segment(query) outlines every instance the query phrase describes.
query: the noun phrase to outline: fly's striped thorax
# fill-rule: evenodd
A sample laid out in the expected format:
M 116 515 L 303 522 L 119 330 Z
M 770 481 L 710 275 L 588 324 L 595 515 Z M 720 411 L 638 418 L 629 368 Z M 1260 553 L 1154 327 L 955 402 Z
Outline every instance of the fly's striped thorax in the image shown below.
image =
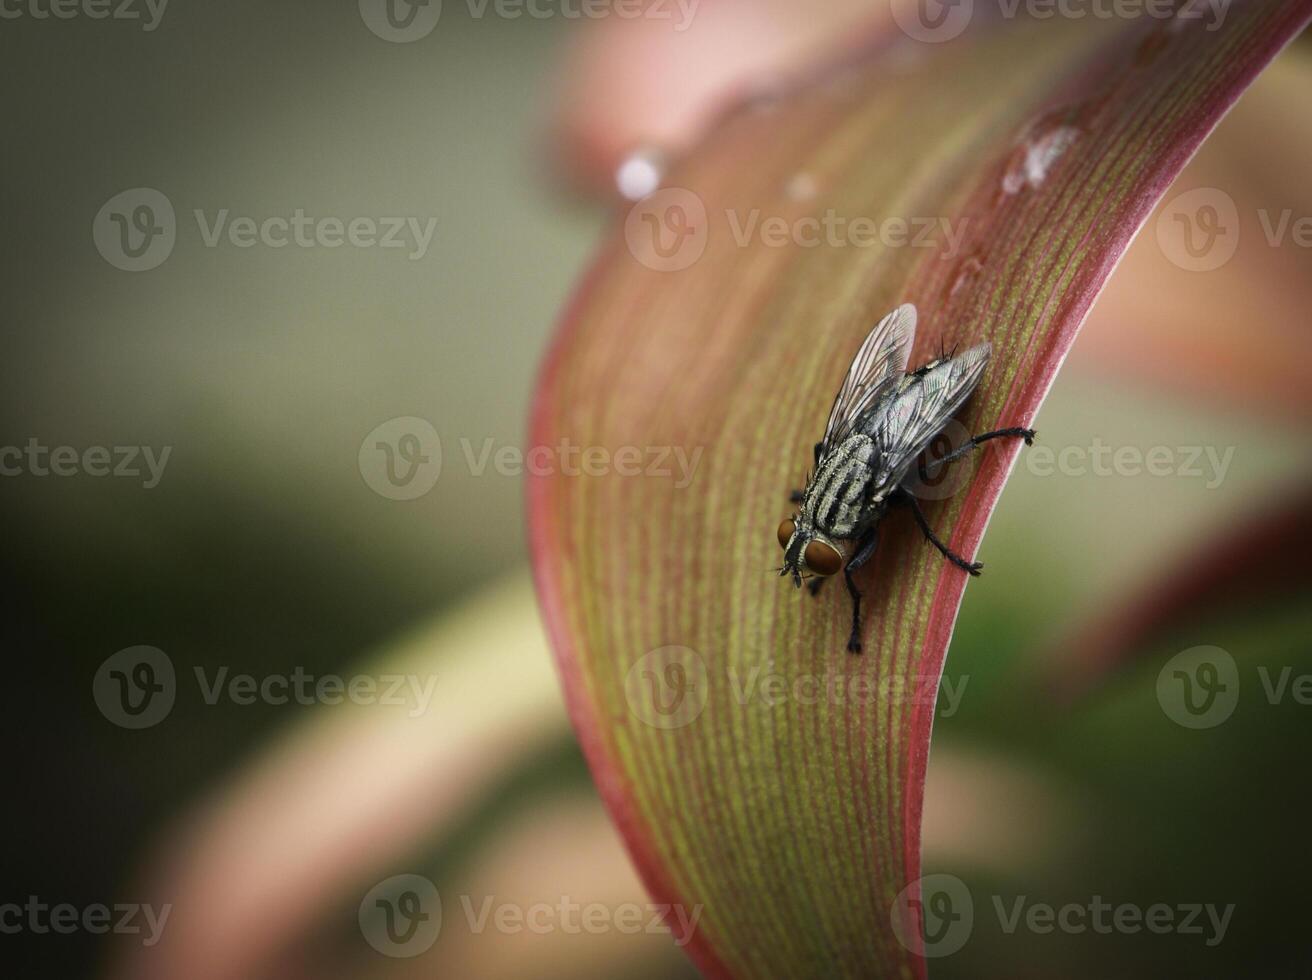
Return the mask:
M 860 433 L 854 433 L 822 459 L 806 493 L 803 510 L 810 523 L 820 531 L 837 539 L 851 538 L 858 533 L 869 500 L 870 486 L 876 475 L 876 446 L 870 437 Z

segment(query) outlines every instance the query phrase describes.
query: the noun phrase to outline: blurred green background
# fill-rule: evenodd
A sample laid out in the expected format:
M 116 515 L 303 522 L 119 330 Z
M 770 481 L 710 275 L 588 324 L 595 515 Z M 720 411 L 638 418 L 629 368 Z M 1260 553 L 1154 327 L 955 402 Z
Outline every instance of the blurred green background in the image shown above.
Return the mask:
M 116 649 L 146 643 L 168 651 L 180 667 L 230 665 L 232 672 L 340 671 L 370 648 L 522 559 L 520 481 L 449 463 L 433 490 L 415 501 L 388 500 L 365 485 L 356 461 L 362 440 L 377 425 L 399 415 L 431 419 L 451 455 L 462 438 L 519 446 L 533 373 L 553 320 L 595 237 L 602 215 L 552 191 L 540 141 L 549 70 L 567 26 L 559 20 L 469 18 L 464 5 L 448 3 L 439 29 L 413 44 L 386 43 L 367 29 L 355 4 L 236 2 L 168 5 L 156 31 L 114 20 L 0 20 L 0 67 L 8 104 L 0 248 L 5 327 L 0 345 L 0 444 L 173 446 L 160 485 L 145 491 L 137 479 L 29 477 L 0 479 L 8 701 L 10 805 L 4 808 L 4 893 L 59 895 L 72 902 L 108 901 L 167 816 L 309 708 L 205 703 L 186 687 L 166 727 L 131 733 L 107 724 L 90 697 L 93 672 Z M 205 246 L 191 211 L 237 215 L 416 216 L 438 222 L 428 254 L 412 262 L 406 250 Z M 176 249 L 160 267 L 134 275 L 113 267 L 95 250 L 91 220 L 115 193 L 143 185 L 166 193 L 179 217 Z M 36 945 L 51 976 L 84 973 L 93 939 L 51 936 Z

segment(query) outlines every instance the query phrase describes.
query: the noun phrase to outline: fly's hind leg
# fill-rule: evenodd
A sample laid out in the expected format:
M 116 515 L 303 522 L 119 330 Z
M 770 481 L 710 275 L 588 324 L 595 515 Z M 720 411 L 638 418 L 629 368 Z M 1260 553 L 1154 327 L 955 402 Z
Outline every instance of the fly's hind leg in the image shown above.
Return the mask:
M 928 479 L 930 472 L 948 464 L 970 453 L 981 444 L 992 439 L 1008 437 L 1022 438 L 1027 446 L 1032 446 L 1036 434 L 1036 430 L 1019 427 L 1011 427 L 991 431 L 974 436 L 959 448 L 939 458 L 922 465 L 920 471 L 922 479 Z
M 877 530 L 871 529 L 859 542 L 856 552 L 844 569 L 844 575 L 847 587 L 853 603 L 853 614 L 852 625 L 847 648 L 852 654 L 861 652 L 860 633 L 860 609 L 862 596 L 853 579 L 853 573 L 860 569 L 874 554 L 878 540 Z
M 909 505 L 915 519 L 926 539 L 940 551 L 942 555 L 955 565 L 973 576 L 978 576 L 983 568 L 983 563 L 969 561 L 954 552 L 943 542 L 939 539 L 930 526 L 917 499 L 910 492 L 900 487 L 892 499 Z

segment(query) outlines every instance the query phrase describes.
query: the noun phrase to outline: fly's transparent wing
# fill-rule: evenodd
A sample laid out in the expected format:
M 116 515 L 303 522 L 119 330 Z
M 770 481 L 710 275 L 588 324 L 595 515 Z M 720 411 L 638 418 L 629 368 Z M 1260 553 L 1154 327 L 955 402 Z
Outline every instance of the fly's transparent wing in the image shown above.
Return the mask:
M 912 304 L 904 304 L 883 318 L 872 330 L 860 348 L 832 406 L 821 445 L 822 454 L 842 442 L 850 432 L 856 420 L 869 410 L 889 390 L 889 386 L 904 376 L 916 329 L 917 311 Z
M 889 396 L 866 427 L 875 441 L 881 460 L 880 483 L 898 480 L 906 467 L 920 454 L 963 404 L 980 381 L 991 353 L 990 344 L 981 344 L 934 366 L 916 382 L 907 385 L 904 391 Z

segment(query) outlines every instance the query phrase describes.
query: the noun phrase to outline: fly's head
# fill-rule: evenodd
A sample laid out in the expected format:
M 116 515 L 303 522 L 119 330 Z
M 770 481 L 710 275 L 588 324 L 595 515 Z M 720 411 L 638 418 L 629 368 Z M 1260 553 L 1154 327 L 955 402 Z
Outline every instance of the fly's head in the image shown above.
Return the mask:
M 843 568 L 844 554 L 837 544 L 819 531 L 802 515 L 782 521 L 777 530 L 778 541 L 784 552 L 784 563 L 779 572 L 781 577 L 791 575 L 796 587 L 800 588 L 804 578 L 815 576 L 833 576 Z

